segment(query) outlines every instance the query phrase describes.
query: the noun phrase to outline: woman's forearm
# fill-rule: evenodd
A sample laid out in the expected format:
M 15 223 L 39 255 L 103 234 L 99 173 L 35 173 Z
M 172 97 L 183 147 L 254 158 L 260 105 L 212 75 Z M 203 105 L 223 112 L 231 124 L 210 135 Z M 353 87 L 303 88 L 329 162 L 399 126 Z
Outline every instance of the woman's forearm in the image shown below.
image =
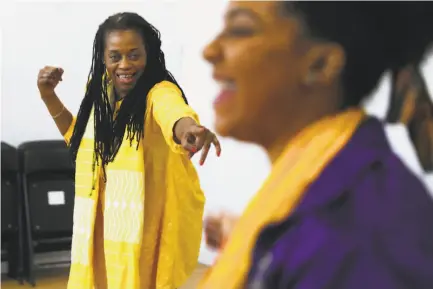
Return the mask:
M 72 124 L 73 118 L 72 114 L 70 112 L 59 99 L 54 91 L 51 95 L 41 96 L 50 114 L 54 120 L 57 127 L 60 133 L 64 136 Z

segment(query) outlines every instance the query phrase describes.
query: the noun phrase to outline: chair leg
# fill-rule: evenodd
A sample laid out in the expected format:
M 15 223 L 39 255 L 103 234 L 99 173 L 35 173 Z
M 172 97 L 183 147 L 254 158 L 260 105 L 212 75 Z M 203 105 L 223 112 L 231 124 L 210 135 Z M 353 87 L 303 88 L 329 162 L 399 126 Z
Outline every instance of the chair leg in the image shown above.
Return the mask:
M 18 280 L 21 285 L 24 283 L 24 270 L 23 266 L 24 262 L 24 231 L 25 225 L 23 221 L 23 194 L 20 174 L 18 173 L 16 177 L 16 181 L 18 188 L 16 203 L 17 213 L 17 222 L 18 226 L 17 230 L 18 238 L 18 252 L 17 256 L 18 262 L 17 266 L 18 276 Z
M 18 248 L 17 235 L 15 232 L 11 232 L 9 239 L 8 237 L 7 248 L 7 257 L 8 271 L 7 276 L 12 279 L 18 280 L 19 279 L 18 266 L 18 260 L 17 256 Z
M 32 236 L 32 232 L 30 216 L 30 209 L 28 195 L 28 189 L 27 180 L 25 176 L 23 176 L 22 179 L 24 203 L 25 223 L 25 230 L 27 250 L 27 280 L 32 286 L 36 285 L 35 281 L 34 270 L 34 249 Z

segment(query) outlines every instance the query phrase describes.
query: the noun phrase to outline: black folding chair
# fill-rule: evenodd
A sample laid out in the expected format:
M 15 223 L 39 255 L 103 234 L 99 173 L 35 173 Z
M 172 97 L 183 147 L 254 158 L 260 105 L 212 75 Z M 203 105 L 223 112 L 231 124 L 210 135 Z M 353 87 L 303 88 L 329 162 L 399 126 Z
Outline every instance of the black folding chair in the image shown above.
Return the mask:
M 1 142 L 1 229 L 1 234 L 2 250 L 1 259 L 7 261 L 8 265 L 8 277 L 18 280 L 22 285 L 23 265 L 23 234 L 24 226 L 22 216 L 22 194 L 19 169 L 18 153 L 16 148 L 4 142 Z
M 53 263 L 35 265 L 35 253 L 41 253 L 70 250 L 72 235 L 74 198 L 74 170 L 67 147 L 63 141 L 35 141 L 21 144 L 18 149 L 22 166 L 22 178 L 24 201 L 24 208 L 26 220 L 26 247 L 25 270 L 28 282 L 35 287 L 35 275 L 34 271 L 36 267 L 50 267 Z

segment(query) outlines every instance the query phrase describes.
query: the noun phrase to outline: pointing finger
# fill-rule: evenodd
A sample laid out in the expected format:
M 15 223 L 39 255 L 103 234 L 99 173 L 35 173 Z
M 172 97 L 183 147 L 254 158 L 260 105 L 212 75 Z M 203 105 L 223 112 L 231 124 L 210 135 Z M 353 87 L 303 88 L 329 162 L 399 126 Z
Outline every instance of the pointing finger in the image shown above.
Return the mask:
M 220 143 L 218 139 L 215 135 L 213 135 L 213 139 L 212 142 L 215 147 L 217 156 L 219 157 L 221 154 L 221 147 Z
M 207 129 L 205 127 L 198 125 L 193 125 L 190 130 L 190 134 L 191 133 L 196 136 L 197 136 L 206 132 Z
M 204 163 L 207 157 L 211 144 L 210 142 L 209 142 L 205 144 L 203 148 L 200 160 L 200 165 L 202 166 Z
M 195 126 L 191 128 L 190 133 L 190 134 L 194 136 L 194 144 L 197 149 L 197 151 L 200 151 L 203 147 L 205 143 L 206 139 L 206 135 L 208 132 L 206 128 L 199 126 Z

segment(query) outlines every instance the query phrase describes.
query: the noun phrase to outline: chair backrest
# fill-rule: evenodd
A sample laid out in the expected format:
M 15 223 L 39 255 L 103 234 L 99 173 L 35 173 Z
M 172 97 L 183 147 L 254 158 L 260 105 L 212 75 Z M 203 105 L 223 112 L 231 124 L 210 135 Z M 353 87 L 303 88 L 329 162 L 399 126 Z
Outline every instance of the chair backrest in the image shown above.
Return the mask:
M 9 231 L 14 231 L 18 228 L 17 213 L 17 206 L 18 194 L 20 194 L 18 180 L 19 166 L 18 153 L 16 148 L 5 142 L 1 142 L 1 177 L 2 175 L 1 184 L 1 220 L 2 232 L 5 233 Z
M 18 153 L 16 148 L 7 143 L 2 141 L 1 144 L 1 170 L 2 174 L 7 173 L 15 173 L 19 172 L 19 166 Z
M 26 142 L 20 145 L 18 149 L 20 156 L 23 174 L 43 173 L 64 172 L 70 173 L 74 171 L 74 167 L 67 147 L 64 141 L 34 141 L 30 142 Z
M 72 232 L 74 197 L 74 169 L 68 149 L 64 141 L 33 141 L 21 144 L 18 149 L 22 168 L 24 193 L 27 197 L 30 216 L 31 227 L 34 237 L 40 236 L 48 234 L 51 236 L 63 236 L 63 233 L 69 234 Z

